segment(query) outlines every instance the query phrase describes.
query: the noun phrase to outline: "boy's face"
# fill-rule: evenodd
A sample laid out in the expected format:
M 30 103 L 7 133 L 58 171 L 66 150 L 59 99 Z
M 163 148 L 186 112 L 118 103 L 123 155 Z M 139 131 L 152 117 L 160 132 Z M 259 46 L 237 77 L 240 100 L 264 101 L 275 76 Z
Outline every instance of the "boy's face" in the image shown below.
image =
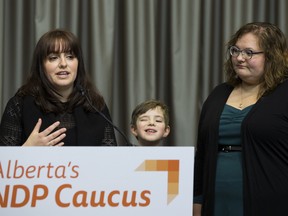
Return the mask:
M 151 109 L 149 110 L 145 113 L 140 115 L 137 119 L 136 123 L 136 127 L 131 126 L 131 131 L 134 135 L 138 137 L 138 142 L 142 145 L 158 145 L 164 137 L 167 137 L 170 131 L 170 127 L 168 125 L 166 128 L 163 112 L 161 108 L 159 107 L 154 108 L 156 109 Z

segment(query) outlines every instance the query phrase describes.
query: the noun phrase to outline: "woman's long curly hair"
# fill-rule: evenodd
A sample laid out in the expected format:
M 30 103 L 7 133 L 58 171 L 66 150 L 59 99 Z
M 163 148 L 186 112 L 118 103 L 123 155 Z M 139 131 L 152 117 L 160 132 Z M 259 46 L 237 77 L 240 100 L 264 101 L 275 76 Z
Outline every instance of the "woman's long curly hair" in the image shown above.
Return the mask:
M 252 33 L 254 35 L 258 38 L 259 47 L 264 51 L 265 58 L 264 75 L 262 80 L 260 80 L 261 86 L 259 94 L 259 97 L 269 92 L 282 82 L 287 79 L 288 75 L 288 64 L 287 43 L 286 38 L 282 31 L 276 26 L 270 23 L 264 22 L 252 22 L 254 23 L 249 23 L 243 26 L 235 33 L 227 44 L 227 56 L 229 53 L 229 47 L 234 46 L 239 39 L 244 35 L 248 33 Z M 239 85 L 242 81 L 236 74 L 233 68 L 232 60 L 230 54 L 229 57 L 224 64 L 224 68 L 226 75 L 226 79 L 228 83 L 234 86 Z
M 98 110 L 102 110 L 104 108 L 105 104 L 103 97 L 90 80 L 89 76 L 85 70 L 81 46 L 79 41 L 74 34 L 68 31 L 60 29 L 55 29 L 44 34 L 39 40 L 34 51 L 30 73 L 25 84 L 17 91 L 16 95 L 22 96 L 29 95 L 33 96 L 37 105 L 46 113 L 60 113 L 65 111 L 72 112 L 75 107 L 82 105 L 86 111 L 93 111 L 93 109 L 80 90 L 80 88 L 85 90 L 92 103 Z M 58 98 L 62 96 L 56 91 L 51 83 L 46 76 L 44 68 L 44 62 L 50 53 L 60 53 L 62 52 L 67 53 L 72 53 L 78 60 L 77 76 L 74 83 L 74 87 L 72 92 L 64 106 Z

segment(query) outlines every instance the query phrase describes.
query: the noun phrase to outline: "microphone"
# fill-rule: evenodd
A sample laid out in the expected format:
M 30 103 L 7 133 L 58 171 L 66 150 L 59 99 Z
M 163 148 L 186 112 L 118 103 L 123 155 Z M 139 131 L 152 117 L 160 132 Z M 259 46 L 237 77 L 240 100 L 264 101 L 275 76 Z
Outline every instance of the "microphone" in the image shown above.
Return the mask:
M 113 124 L 111 120 L 110 120 L 101 112 L 93 105 L 90 99 L 87 95 L 85 90 L 84 90 L 82 86 L 78 85 L 77 87 L 80 92 L 82 96 L 84 96 L 91 107 L 102 117 L 114 128 L 119 132 L 124 139 L 126 143 L 127 146 L 133 146 L 129 141 L 127 137 L 125 135 L 117 126 Z

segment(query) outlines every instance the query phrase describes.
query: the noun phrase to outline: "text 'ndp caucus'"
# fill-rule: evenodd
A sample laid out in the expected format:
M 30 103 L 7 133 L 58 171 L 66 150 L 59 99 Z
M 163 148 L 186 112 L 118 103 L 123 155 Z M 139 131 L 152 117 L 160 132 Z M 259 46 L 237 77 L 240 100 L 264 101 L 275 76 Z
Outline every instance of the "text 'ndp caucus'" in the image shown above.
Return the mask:
M 109 190 L 95 190 L 91 189 L 88 191 L 74 186 L 78 182 L 74 180 L 80 177 L 81 171 L 80 166 L 71 162 L 56 165 L 51 162 L 44 165 L 26 165 L 22 164 L 17 160 L 9 160 L 6 162 L 0 161 L 0 178 L 3 180 L 8 180 L 13 179 L 13 185 L 7 184 L 0 187 L 0 208 L 8 208 L 35 207 L 50 197 L 52 197 L 56 205 L 63 208 L 74 207 L 146 207 L 150 205 L 151 201 L 151 190 L 125 190 L 121 189 Z M 44 183 L 52 179 L 60 182 L 53 189 Z M 32 182 L 36 179 L 46 179 L 40 184 L 26 184 L 20 182 Z

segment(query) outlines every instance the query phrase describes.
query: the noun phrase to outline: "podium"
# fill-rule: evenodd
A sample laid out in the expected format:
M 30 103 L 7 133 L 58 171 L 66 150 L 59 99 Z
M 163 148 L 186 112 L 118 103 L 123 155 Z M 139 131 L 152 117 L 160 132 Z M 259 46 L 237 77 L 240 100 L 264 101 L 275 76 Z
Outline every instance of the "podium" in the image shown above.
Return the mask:
M 0 215 L 15 216 L 23 215 L 36 216 L 64 215 L 75 216 L 83 215 L 88 216 L 114 216 L 118 215 L 133 216 L 161 215 L 170 216 L 180 215 L 187 216 L 192 216 L 193 190 L 194 147 L 166 147 L 159 147 L 1 147 L 0 152 Z

